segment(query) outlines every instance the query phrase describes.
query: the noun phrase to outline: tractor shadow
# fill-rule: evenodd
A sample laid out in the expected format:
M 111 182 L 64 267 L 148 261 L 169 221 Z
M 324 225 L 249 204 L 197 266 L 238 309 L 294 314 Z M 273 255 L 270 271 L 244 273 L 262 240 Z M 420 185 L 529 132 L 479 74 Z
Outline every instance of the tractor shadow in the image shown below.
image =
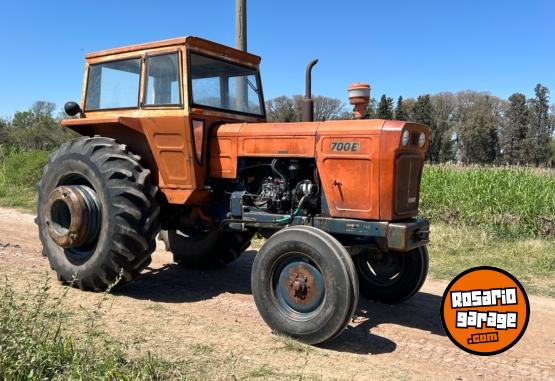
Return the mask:
M 419 292 L 406 302 L 395 305 L 384 304 L 360 299 L 355 319 L 339 337 L 330 343 L 324 344 L 323 348 L 337 351 L 364 354 L 374 354 L 395 352 L 396 344 L 389 339 L 372 333 L 372 330 L 382 324 L 391 324 L 420 330 L 435 335 L 445 336 L 440 317 L 441 296 L 423 292 Z M 396 338 L 402 341 L 401 336 Z
M 223 293 L 244 294 L 251 294 L 250 276 L 253 262 L 256 254 L 256 250 L 248 250 L 242 254 L 240 258 L 223 268 L 205 271 L 188 269 L 173 263 L 165 265 L 160 268 L 148 268 L 136 279 L 132 282 L 119 288 L 115 293 L 137 299 L 151 300 L 156 302 L 171 303 L 183 303 L 201 301 L 215 297 Z
M 132 298 L 164 303 L 184 303 L 201 301 L 213 298 L 223 293 L 251 295 L 250 278 L 253 260 L 256 254 L 256 250 L 248 250 L 240 258 L 224 268 L 208 271 L 192 270 L 173 264 L 168 264 L 160 268 L 150 268 L 134 281 L 117 289 L 114 293 Z M 430 293 L 419 292 L 408 301 L 397 305 L 389 305 L 360 299 L 355 319 L 339 337 L 330 343 L 321 345 L 322 348 L 343 352 L 366 354 L 392 353 L 396 350 L 397 344 L 390 339 L 373 334 L 372 329 L 382 324 L 390 324 L 416 329 L 436 335 L 445 335 L 440 318 L 441 297 Z

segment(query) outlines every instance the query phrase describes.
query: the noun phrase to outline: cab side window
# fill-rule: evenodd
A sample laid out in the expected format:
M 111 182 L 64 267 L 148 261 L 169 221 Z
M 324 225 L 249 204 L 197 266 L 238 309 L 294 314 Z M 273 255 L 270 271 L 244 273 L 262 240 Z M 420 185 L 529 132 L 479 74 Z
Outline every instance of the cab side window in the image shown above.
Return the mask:
M 145 106 L 176 105 L 181 105 L 182 103 L 180 88 L 179 61 L 179 53 L 172 53 L 146 57 Z

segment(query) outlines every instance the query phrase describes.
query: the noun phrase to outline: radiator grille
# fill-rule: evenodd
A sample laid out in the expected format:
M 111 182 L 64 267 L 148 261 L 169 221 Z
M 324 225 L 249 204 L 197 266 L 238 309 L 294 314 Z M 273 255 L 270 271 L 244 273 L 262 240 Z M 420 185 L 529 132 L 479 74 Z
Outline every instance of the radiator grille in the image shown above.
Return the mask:
M 411 154 L 403 154 L 397 157 L 395 171 L 396 175 L 395 188 L 395 214 L 399 216 L 414 216 L 418 213 L 419 197 L 419 192 L 424 160 L 419 156 Z

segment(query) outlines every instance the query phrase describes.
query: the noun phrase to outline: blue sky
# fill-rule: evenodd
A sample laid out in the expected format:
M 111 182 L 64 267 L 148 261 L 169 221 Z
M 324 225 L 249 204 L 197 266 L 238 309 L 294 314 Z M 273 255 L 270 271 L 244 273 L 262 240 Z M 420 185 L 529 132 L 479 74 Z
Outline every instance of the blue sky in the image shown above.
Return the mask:
M 555 99 L 555 1 L 438 0 L 422 1 L 376 1 L 362 0 L 340 1 L 281 0 L 277 1 L 249 0 L 249 51 L 262 56 L 262 73 L 266 98 L 302 93 L 304 89 L 304 69 L 309 60 L 317 56 L 320 60 L 314 71 L 313 93 L 346 100 L 346 88 L 351 82 L 363 81 L 371 83 L 374 98 L 382 95 L 412 97 L 419 94 L 470 89 L 490 92 L 503 98 L 517 91 L 532 97 L 534 84 L 540 82 L 553 91 L 552 103 Z M 234 0 L 192 1 L 67 1 L 22 0 L 3 2 L 0 15 L 0 116 L 11 116 L 15 111 L 27 109 L 35 100 L 51 100 L 61 109 L 65 100 L 79 100 L 82 85 L 83 57 L 86 52 L 124 45 L 180 36 L 194 35 L 229 45 L 234 45 Z

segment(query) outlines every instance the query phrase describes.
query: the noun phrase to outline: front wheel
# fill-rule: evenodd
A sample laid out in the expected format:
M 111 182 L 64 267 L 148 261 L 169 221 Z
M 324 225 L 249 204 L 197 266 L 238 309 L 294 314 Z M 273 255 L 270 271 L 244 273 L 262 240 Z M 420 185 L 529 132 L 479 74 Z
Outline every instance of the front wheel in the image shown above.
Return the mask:
M 308 226 L 296 226 L 281 230 L 268 239 L 255 257 L 251 278 L 251 286 L 256 305 L 263 319 L 275 332 L 287 335 L 309 344 L 317 344 L 331 340 L 340 334 L 346 326 L 356 306 L 358 298 L 354 291 L 358 289 L 356 275 L 349 255 L 343 246 L 331 235 Z
M 422 286 L 427 276 L 429 264 L 428 252 L 425 246 L 406 252 L 392 252 L 366 253 L 360 254 L 355 257 L 355 264 L 359 277 L 361 294 L 367 299 L 391 304 L 403 302 L 413 296 Z

